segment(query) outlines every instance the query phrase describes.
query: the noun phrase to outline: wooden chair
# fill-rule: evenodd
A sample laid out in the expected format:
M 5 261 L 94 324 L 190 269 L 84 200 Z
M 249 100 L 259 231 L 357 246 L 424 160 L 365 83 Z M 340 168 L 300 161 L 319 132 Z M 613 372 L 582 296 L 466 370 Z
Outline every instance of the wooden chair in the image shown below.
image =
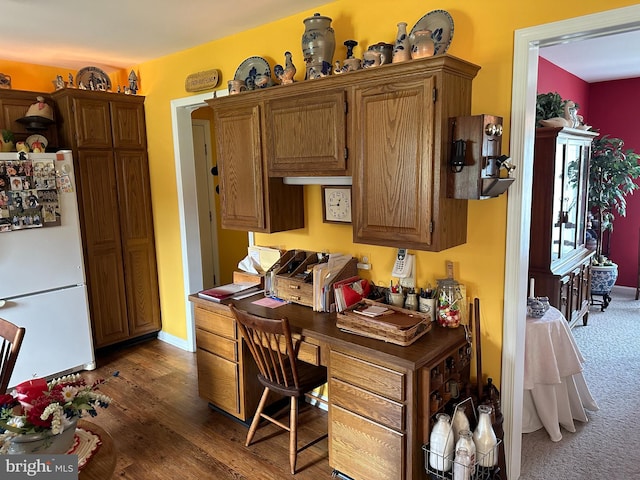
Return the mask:
M 1 318 L 0 319 L 0 394 L 6 393 L 15 365 L 25 332 L 25 328 L 17 326 Z
M 326 433 L 301 448 L 297 447 L 298 400 L 308 392 L 327 382 L 326 367 L 312 365 L 298 360 L 298 352 L 301 340 L 293 341 L 288 320 L 287 318 L 275 319 L 260 317 L 238 309 L 230 305 L 231 310 L 237 321 L 241 333 L 259 369 L 258 380 L 265 387 L 248 432 L 245 445 L 249 446 L 256 432 L 261 417 L 289 432 L 289 452 L 291 473 L 295 474 L 297 454 L 308 447 L 327 437 Z M 290 413 L 288 426 L 263 412 L 270 391 L 290 398 Z

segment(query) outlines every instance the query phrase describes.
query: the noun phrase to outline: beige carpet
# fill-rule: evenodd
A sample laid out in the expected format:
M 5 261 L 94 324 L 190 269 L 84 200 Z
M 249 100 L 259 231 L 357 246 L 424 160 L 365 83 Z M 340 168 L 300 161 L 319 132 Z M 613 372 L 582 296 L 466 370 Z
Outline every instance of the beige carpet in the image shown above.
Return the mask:
M 586 360 L 584 375 L 591 392 L 601 409 L 596 412 L 588 412 L 589 423 L 576 422 L 576 432 L 572 433 L 562 429 L 563 440 L 553 443 L 544 429 L 523 435 L 521 480 L 570 480 L 611 479 L 631 480 L 640 479 L 640 301 L 634 301 L 635 290 L 629 289 L 614 289 L 612 302 L 604 313 L 594 306 L 590 310 L 588 326 L 575 326 L 572 331 L 582 353 Z

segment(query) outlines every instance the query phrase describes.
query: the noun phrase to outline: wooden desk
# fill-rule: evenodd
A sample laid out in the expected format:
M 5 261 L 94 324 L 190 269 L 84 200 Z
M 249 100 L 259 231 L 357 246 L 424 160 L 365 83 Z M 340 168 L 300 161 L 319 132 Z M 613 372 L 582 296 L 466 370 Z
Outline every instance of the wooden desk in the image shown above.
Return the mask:
M 237 307 L 268 318 L 288 317 L 293 334 L 302 336 L 300 358 L 310 363 L 326 365 L 328 369 L 329 429 L 329 462 L 331 467 L 356 480 L 426 480 L 422 447 L 429 439 L 432 416 L 444 409 L 444 402 L 434 405 L 431 399 L 438 395 L 444 396 L 446 382 L 458 373 L 463 381 L 469 379 L 470 355 L 463 328 L 447 329 L 434 325 L 431 331 L 410 346 L 404 347 L 344 332 L 337 328 L 334 314 L 313 312 L 311 308 L 289 304 L 272 309 L 251 304 L 262 295 L 234 302 Z M 236 328 L 235 321 L 226 305 L 201 299 L 195 295 L 190 295 L 195 308 L 199 393 L 211 404 L 244 421 L 253 415 L 262 388 L 257 380 L 257 369 Z
M 107 480 L 111 479 L 115 470 L 116 462 L 116 453 L 113 439 L 109 433 L 99 426 L 86 420 L 80 419 L 77 426 L 90 431 L 96 434 L 100 437 L 102 444 L 84 467 L 79 473 L 79 480 Z

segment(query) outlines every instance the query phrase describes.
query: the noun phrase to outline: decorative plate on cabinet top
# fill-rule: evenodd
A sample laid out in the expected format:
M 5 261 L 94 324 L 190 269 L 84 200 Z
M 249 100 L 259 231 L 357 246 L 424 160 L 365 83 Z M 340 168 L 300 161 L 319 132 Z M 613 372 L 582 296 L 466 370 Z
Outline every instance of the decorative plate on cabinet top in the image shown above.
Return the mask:
M 85 88 L 91 90 L 107 91 L 111 89 L 111 82 L 109 76 L 104 71 L 97 67 L 89 66 L 79 70 L 76 75 L 76 83 L 79 87 L 81 82 Z
M 421 30 L 429 30 L 433 33 L 431 36 L 435 44 L 434 55 L 444 54 L 449 47 L 453 37 L 454 29 L 454 24 L 453 19 L 447 11 L 443 10 L 433 10 L 422 17 L 412 28 L 409 35 L 411 43 L 413 45 L 414 35 L 415 32 Z
M 33 150 L 33 143 L 38 142 L 45 148 L 46 148 L 48 144 L 48 140 L 43 135 L 35 134 L 28 137 L 27 137 L 25 141 L 29 148 Z
M 243 80 L 248 90 L 253 90 L 257 88 L 265 88 L 274 85 L 269 64 L 263 57 L 253 56 L 246 59 L 240 64 L 235 73 L 234 78 L 236 80 Z

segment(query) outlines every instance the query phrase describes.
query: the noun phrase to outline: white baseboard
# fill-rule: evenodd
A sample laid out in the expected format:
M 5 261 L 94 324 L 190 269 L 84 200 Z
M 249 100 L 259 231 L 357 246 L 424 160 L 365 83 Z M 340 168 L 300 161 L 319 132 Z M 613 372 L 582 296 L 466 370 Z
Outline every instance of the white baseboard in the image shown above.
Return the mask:
M 158 339 L 174 346 L 183 350 L 192 352 L 195 350 L 190 349 L 189 345 L 187 340 L 168 334 L 161 330 L 158 334 Z

